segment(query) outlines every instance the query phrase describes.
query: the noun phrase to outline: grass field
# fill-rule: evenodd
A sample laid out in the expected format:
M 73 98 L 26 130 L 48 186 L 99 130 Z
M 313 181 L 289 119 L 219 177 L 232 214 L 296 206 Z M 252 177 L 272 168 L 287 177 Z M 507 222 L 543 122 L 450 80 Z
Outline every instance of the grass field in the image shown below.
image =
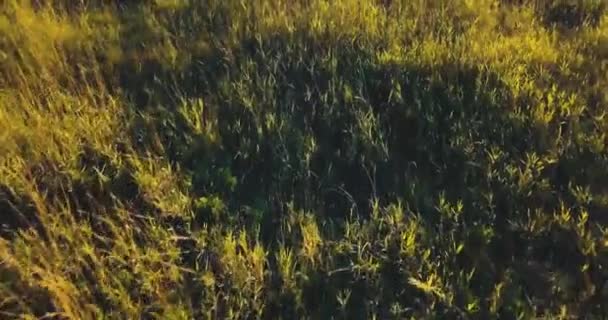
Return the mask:
M 608 319 L 608 4 L 602 0 L 143 0 L 0 0 L 0 319 Z

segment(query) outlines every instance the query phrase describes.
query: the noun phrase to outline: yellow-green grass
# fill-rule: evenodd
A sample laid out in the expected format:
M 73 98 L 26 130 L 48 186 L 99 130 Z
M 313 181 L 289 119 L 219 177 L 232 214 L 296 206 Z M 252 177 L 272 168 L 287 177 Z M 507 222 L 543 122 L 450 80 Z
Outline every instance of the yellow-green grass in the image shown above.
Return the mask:
M 8 0 L 0 3 L 0 319 L 201 319 L 310 318 L 315 319 L 460 318 L 464 319 L 605 318 L 608 295 L 608 116 L 608 12 L 603 0 L 515 1 L 504 0 L 392 1 L 352 0 L 326 1 L 236 0 L 44 1 Z

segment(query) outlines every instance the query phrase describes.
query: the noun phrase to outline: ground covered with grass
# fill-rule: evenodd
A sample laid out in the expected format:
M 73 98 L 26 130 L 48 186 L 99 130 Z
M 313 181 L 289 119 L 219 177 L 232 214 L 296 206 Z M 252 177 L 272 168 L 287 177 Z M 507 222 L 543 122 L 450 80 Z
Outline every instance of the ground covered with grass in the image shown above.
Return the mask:
M 608 317 L 608 9 L 603 0 L 454 0 L 438 1 L 306 0 L 138 0 L 6 0 L 0 2 L 0 319 L 405 319 L 559 319 Z

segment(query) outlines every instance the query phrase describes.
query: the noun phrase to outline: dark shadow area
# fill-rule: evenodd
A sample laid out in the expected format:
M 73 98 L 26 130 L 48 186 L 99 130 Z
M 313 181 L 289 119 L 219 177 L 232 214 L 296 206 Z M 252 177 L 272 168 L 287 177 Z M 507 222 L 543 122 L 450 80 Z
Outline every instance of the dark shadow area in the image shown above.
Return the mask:
M 575 29 L 586 26 L 593 27 L 597 27 L 601 21 L 601 18 L 606 9 L 606 2 L 602 0 L 577 0 L 573 1 L 569 0 L 501 0 L 500 5 L 531 6 L 535 8 L 536 14 L 546 27 L 557 28 L 565 30 Z
M 0 185 L 0 214 L 0 237 L 8 239 L 12 239 L 16 233 L 31 226 L 41 225 L 40 224 L 36 211 L 32 206 L 32 202 L 21 195 L 16 195 L 11 189 L 4 185 Z
M 523 170 L 522 163 L 530 153 L 545 154 L 551 138 L 560 126 L 540 126 L 531 121 L 513 117 L 513 110 L 530 111 L 513 98 L 500 76 L 478 66 L 449 63 L 430 68 L 412 65 L 378 64 L 371 49 L 344 42 L 326 46 L 303 35 L 278 35 L 269 38 L 244 40 L 239 47 L 213 50 L 214 54 L 197 58 L 176 77 L 154 65 L 132 73 L 121 84 L 146 116 L 133 123 L 134 138 L 143 150 L 154 149 L 152 142 L 144 142 L 145 138 L 157 134 L 169 159 L 178 167 L 188 170 L 193 182 L 191 192 L 195 197 L 215 197 L 225 209 L 215 212 L 211 206 L 196 209 L 195 225 L 218 224 L 260 228 L 260 236 L 269 248 L 276 247 L 280 220 L 288 214 L 286 204 L 312 212 L 325 219 L 340 221 L 352 215 L 365 219 L 370 216 L 372 199 L 384 204 L 404 201 L 413 212 L 420 212 L 427 223 L 448 230 L 460 230 L 467 244 L 457 263 L 462 270 L 477 269 L 472 291 L 481 296 L 490 295 L 496 283 L 515 270 L 514 283 L 522 283 L 526 294 L 545 301 L 553 299 L 544 291 L 543 277 L 557 270 L 579 276 L 580 272 L 568 269 L 566 261 L 576 259 L 575 267 L 585 259 L 579 248 L 559 245 L 577 238 L 567 230 L 545 235 L 529 235 L 512 226 L 524 222 L 528 210 L 556 211 L 560 199 L 567 199 L 567 186 L 571 181 L 590 182 L 596 178 L 571 168 L 566 158 L 544 168 L 524 187 L 516 180 L 499 178 L 493 171 L 505 174 L 510 167 Z M 366 293 L 376 287 L 352 284 L 353 276 L 345 272 L 341 281 L 321 273 L 312 276 L 305 304 L 321 316 L 333 314 L 337 307 L 326 304 L 322 292 L 330 296 L 340 287 L 354 288 L 352 306 L 365 305 Z M 204 99 L 206 113 L 199 116 L 214 122 L 220 144 L 194 133 L 177 109 L 180 98 Z M 440 193 L 451 203 L 461 201 L 465 212 L 460 223 L 446 222 L 436 207 Z M 388 311 L 391 301 L 416 301 L 423 298 L 399 287 L 384 286 L 379 294 L 387 299 L 381 307 Z M 406 276 L 388 262 L 382 274 L 387 279 L 402 279 Z M 535 265 L 552 265 L 535 279 L 526 276 Z M 490 163 L 487 152 L 493 149 L 503 153 L 497 163 Z M 573 159 L 580 168 L 595 162 L 580 155 Z M 149 93 L 163 94 L 173 87 L 180 88 L 163 97 L 145 96 Z M 351 317 L 369 311 L 353 307 Z M 489 236 L 482 231 L 490 227 L 494 232 Z M 520 265 L 520 261 L 529 261 L 534 266 Z M 283 308 L 273 304 L 268 310 L 278 310 Z M 548 180 L 550 192 L 541 182 Z M 568 295 L 563 301 L 577 298 Z

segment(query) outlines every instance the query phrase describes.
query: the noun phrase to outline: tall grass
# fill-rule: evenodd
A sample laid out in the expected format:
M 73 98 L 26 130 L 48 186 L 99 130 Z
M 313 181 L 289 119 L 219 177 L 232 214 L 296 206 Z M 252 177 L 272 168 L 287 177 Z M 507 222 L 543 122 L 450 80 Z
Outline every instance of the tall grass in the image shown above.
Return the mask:
M 504 0 L 394 1 L 276 1 L 258 0 L 42 1 L 10 0 L 0 3 L 0 318 L 114 319 L 299 318 L 414 318 L 505 319 L 606 317 L 608 245 L 608 158 L 607 154 L 608 15 L 604 1 L 510 1 Z

